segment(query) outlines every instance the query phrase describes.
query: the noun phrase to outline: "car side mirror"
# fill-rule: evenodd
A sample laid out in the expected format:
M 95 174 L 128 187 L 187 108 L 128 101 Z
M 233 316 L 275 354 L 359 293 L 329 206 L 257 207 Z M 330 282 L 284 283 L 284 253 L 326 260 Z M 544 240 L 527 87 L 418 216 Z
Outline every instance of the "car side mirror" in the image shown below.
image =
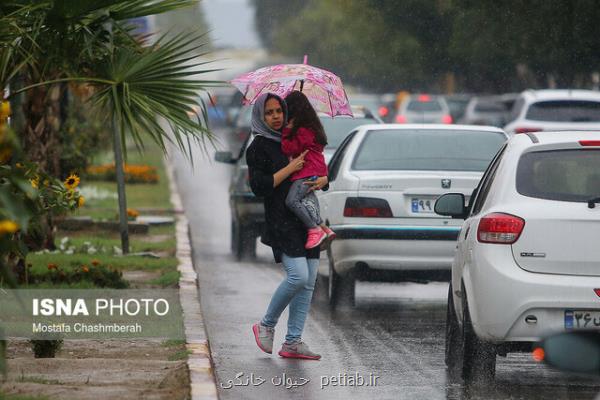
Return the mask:
M 225 163 L 231 164 L 235 164 L 237 160 L 233 158 L 232 152 L 228 151 L 219 151 L 217 152 L 216 152 L 214 157 L 215 161 Z
M 596 376 L 600 375 L 600 334 L 596 332 L 573 331 L 573 332 L 560 333 L 545 339 L 538 348 L 534 349 L 533 355 L 535 359 L 539 361 L 543 360 L 547 364 L 560 370 L 597 375 Z
M 453 218 L 459 218 L 463 219 L 466 217 L 465 196 L 461 193 L 447 193 L 438 198 L 435 203 L 434 209 L 435 213 L 444 216 L 450 216 Z

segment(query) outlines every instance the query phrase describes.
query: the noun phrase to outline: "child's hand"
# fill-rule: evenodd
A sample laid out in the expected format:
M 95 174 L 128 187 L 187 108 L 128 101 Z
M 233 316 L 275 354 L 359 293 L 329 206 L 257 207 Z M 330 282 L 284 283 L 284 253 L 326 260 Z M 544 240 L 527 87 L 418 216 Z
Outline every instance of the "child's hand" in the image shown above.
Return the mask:
M 298 171 L 302 169 L 304 165 L 304 158 L 308 151 L 309 150 L 306 150 L 303 152 L 297 157 L 291 160 L 288 166 L 291 170 L 292 173 Z
M 308 181 L 308 180 L 303 183 L 306 185 L 310 185 L 309 191 L 319 190 L 321 189 L 328 184 L 328 177 L 326 176 L 322 176 L 312 181 Z

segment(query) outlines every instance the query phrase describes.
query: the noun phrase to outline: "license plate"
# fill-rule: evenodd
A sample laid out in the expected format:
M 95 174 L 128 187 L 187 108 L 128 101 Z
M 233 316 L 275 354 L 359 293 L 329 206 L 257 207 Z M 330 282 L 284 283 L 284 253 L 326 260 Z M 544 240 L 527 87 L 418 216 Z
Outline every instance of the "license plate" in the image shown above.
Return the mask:
M 435 201 L 431 199 L 417 198 L 411 198 L 411 209 L 413 213 L 434 213 L 434 207 Z
M 565 329 L 592 330 L 600 330 L 600 311 L 576 311 L 567 310 L 565 313 Z

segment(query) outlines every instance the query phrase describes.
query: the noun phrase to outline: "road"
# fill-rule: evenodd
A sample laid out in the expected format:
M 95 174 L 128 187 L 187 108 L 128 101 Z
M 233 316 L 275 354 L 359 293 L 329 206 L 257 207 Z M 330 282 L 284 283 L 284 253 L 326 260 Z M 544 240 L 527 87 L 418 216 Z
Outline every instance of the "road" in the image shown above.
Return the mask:
M 600 390 L 600 381 L 594 378 L 571 376 L 536 363 L 526 354 L 511 354 L 506 358 L 498 357 L 496 384 L 492 387 L 472 389 L 447 381 L 444 360 L 444 338 L 447 284 L 436 282 L 425 284 L 410 283 L 390 284 L 357 283 L 357 307 L 332 311 L 327 305 L 324 292 L 317 289 L 303 339 L 315 350 L 324 356 L 319 362 L 282 359 L 275 354 L 285 335 L 287 313 L 283 315 L 277 328 L 273 355 L 267 355 L 256 347 L 250 326 L 260 319 L 275 289 L 284 276 L 281 267 L 273 262 L 269 249 L 259 244 L 256 261 L 235 262 L 229 251 L 230 220 L 228 198 L 228 187 L 232 166 L 211 161 L 215 149 L 207 148 L 205 152 L 198 148 L 195 152 L 194 168 L 176 151 L 172 156 L 179 188 L 191 229 L 195 265 L 199 275 L 202 307 L 212 352 L 220 399 L 480 399 L 592 399 Z M 224 131 L 217 131 L 218 138 Z

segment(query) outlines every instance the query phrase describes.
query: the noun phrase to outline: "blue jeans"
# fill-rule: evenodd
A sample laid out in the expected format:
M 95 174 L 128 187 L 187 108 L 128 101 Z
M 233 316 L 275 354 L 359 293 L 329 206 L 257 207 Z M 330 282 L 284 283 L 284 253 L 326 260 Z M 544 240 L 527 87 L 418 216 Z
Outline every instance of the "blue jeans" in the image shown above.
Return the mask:
M 266 314 L 261 322 L 264 326 L 275 327 L 282 312 L 289 304 L 288 332 L 285 338 L 287 343 L 291 343 L 296 341 L 300 341 L 310 305 L 315 284 L 319 262 L 319 259 L 309 259 L 301 257 L 293 258 L 283 254 L 282 259 L 283 265 L 286 271 L 287 277 L 279 286 L 276 290 L 268 307 Z

